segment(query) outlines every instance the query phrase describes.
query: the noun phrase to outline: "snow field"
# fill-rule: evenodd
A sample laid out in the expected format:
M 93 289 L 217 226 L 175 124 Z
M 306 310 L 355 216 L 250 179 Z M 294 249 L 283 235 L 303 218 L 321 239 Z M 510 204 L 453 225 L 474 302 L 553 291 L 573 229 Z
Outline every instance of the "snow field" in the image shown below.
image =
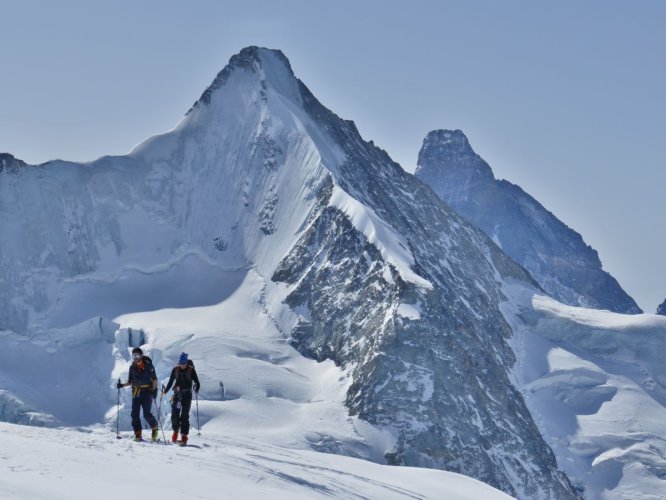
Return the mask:
M 112 340 L 97 335 L 91 327 L 80 327 L 82 333 L 66 346 L 54 344 L 56 338 L 42 339 L 42 348 L 24 339 L 18 357 L 39 355 L 34 362 L 40 362 L 42 379 L 53 366 L 52 356 L 65 367 L 98 351 L 116 364 L 106 368 L 105 390 L 90 391 L 97 396 L 96 405 L 107 408 L 106 425 L 82 422 L 86 427 L 52 429 L 0 423 L 4 438 L 0 457 L 0 497 L 8 499 L 63 499 L 114 498 L 131 493 L 161 498 L 269 498 L 273 499 L 356 498 L 402 499 L 407 498 L 470 500 L 479 498 L 502 499 L 510 497 L 480 482 L 461 475 L 434 470 L 387 466 L 351 457 L 313 451 L 337 451 L 341 446 L 356 455 L 377 459 L 393 445 L 392 437 L 348 415 L 343 403 L 348 380 L 344 373 L 332 363 L 320 363 L 302 357 L 287 344 L 261 304 L 264 281 L 254 270 L 229 272 L 225 302 L 210 306 L 129 313 L 114 319 L 119 328 Z M 194 360 L 202 382 L 199 410 L 202 427 L 200 437 L 196 430 L 196 405 L 191 412 L 190 447 L 132 442 L 129 421 L 129 390 L 122 390 L 120 421 L 122 439 L 116 440 L 115 381 L 119 376 L 125 381 L 129 364 L 129 327 L 134 339 L 143 339 L 145 352 L 154 358 L 159 378 L 165 383 L 179 353 L 186 350 Z M 47 405 L 70 426 L 78 417 L 57 406 L 57 402 L 74 400 L 71 394 L 55 391 Z M 168 405 L 162 404 L 162 421 L 169 436 Z M 98 412 L 82 412 L 88 419 L 99 418 Z M 220 380 L 225 384 L 225 399 L 221 399 Z M 49 382 L 59 387 L 62 381 L 57 377 Z M 47 390 L 39 398 L 49 398 Z
M 0 497 L 7 499 L 86 500 L 90 498 L 110 499 L 136 495 L 146 498 L 184 498 L 211 499 L 228 498 L 307 499 L 328 498 L 353 499 L 401 499 L 502 500 L 510 497 L 478 481 L 461 475 L 435 470 L 387 466 L 348 457 L 280 447 L 233 436 L 205 434 L 199 437 L 193 435 L 191 448 L 157 443 L 135 443 L 129 439 L 118 440 L 108 429 L 47 429 L 0 423 L 0 431 L 3 435 L 3 446 L 0 452 Z
M 334 452 L 344 449 L 358 456 L 383 461 L 383 454 L 393 446 L 393 437 L 347 414 L 344 401 L 349 381 L 348 376 L 331 362 L 320 363 L 303 357 L 289 345 L 266 312 L 260 299 L 264 281 L 255 271 L 249 270 L 238 287 L 222 303 L 212 306 L 157 311 L 124 315 L 114 319 L 121 327 L 145 331 L 148 341 L 145 350 L 155 361 L 158 377 L 165 383 L 181 352 L 187 352 L 194 362 L 202 384 L 199 402 L 200 422 L 206 431 L 257 439 L 277 445 Z M 130 355 L 121 356 L 113 372 L 114 381 L 119 377 L 126 381 Z M 120 413 L 123 427 L 129 430 L 129 391 L 124 391 L 122 397 L 124 406 Z M 190 421 L 196 425 L 194 401 Z M 166 428 L 170 427 L 168 412 L 164 421 Z M 222 401 L 220 382 L 224 385 L 225 395 Z M 108 421 L 113 422 L 116 415 L 108 414 Z M 168 407 L 163 403 L 162 415 Z

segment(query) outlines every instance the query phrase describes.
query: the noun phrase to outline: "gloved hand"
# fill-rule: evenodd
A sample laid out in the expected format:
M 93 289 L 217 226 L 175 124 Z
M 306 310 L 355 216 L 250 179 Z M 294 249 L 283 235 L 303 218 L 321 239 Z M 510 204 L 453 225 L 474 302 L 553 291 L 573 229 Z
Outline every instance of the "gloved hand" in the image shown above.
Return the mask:
M 120 389 L 124 387 L 124 384 L 119 380 L 117 383 L 117 388 Z
M 154 388 L 151 392 L 152 397 L 155 398 L 156 398 L 158 393 L 158 389 L 156 388 Z

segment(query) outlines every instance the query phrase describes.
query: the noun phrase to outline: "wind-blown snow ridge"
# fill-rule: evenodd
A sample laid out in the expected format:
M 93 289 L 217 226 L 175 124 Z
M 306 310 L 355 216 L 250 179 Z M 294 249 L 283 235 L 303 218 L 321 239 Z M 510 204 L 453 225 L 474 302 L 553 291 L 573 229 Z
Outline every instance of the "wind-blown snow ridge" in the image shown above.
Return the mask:
M 369 242 L 377 247 L 385 260 L 395 266 L 402 277 L 406 280 L 429 289 L 433 288 L 432 284 L 411 270 L 415 263 L 413 255 L 409 252 L 407 242 L 383 221 L 377 215 L 373 210 L 365 206 L 350 196 L 337 185 L 333 189 L 329 205 L 338 208 L 349 217 L 352 223 L 357 230 L 366 236 Z
M 562 304 L 548 296 L 539 295 L 535 295 L 532 300 L 534 308 L 554 315 L 567 317 L 579 324 L 584 326 L 615 330 L 630 329 L 634 330 L 639 329 L 648 329 L 662 327 L 666 324 L 663 319 L 651 314 L 631 315 L 616 313 L 611 311 L 590 309 Z

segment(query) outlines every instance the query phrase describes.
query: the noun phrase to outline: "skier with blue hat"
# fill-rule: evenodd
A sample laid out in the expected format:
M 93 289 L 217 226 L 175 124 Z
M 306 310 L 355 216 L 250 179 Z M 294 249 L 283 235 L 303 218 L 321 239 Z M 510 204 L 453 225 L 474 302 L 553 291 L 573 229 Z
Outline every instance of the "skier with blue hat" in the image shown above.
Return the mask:
M 166 388 L 162 388 L 165 395 L 173 387 L 174 393 L 172 399 L 172 414 L 171 418 L 173 431 L 172 438 L 172 442 L 177 443 L 179 431 L 181 435 L 181 445 L 187 445 L 190 424 L 189 421 L 189 414 L 192 402 L 192 393 L 193 391 L 198 395 L 200 384 L 197 373 L 194 367 L 194 363 L 188 357 L 188 353 L 182 352 L 179 358 L 178 364 L 173 368 Z

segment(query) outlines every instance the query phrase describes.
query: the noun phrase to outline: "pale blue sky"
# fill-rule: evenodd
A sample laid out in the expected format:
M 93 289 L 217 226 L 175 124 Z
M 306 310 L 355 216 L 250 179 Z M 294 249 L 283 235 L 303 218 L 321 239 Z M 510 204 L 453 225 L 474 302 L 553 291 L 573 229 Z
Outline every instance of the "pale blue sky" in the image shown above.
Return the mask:
M 658 1 L 366 1 L 194 1 L 157 0 L 73 1 L 0 0 L 0 149 L 34 164 L 55 158 L 84 161 L 106 154 L 122 154 L 146 137 L 173 127 L 233 54 L 249 44 L 282 49 L 296 73 L 325 105 L 344 118 L 354 120 L 365 139 L 374 141 L 411 172 L 424 136 L 434 128 L 461 128 L 477 152 L 489 162 L 497 176 L 520 185 L 598 249 L 603 264 L 648 313 L 666 297 L 666 236 L 664 191 L 666 184 L 666 2 Z

